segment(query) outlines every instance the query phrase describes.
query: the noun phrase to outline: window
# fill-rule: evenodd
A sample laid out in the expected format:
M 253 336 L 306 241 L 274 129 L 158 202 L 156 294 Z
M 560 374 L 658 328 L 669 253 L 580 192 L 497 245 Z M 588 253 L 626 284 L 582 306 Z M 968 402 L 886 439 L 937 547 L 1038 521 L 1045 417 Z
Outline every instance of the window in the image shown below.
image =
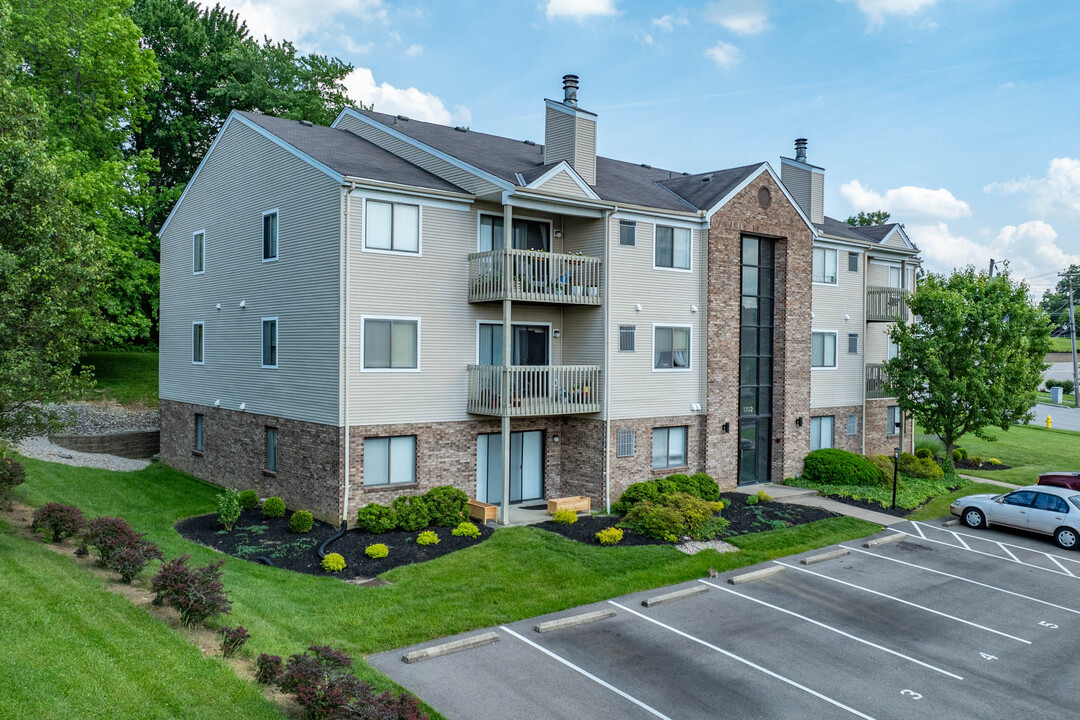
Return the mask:
M 690 370 L 690 327 L 654 327 L 654 369 Z
M 620 226 L 619 238 L 621 246 L 636 246 L 636 221 L 620 220 Z
M 652 468 L 657 469 L 683 467 L 687 466 L 687 427 L 653 428 L 653 455 Z
M 1069 510 L 1064 500 L 1060 497 L 1044 493 L 1036 493 L 1034 505 L 1034 509 L 1044 510 L 1056 513 L 1068 514 Z
M 629 457 L 635 455 L 635 431 L 632 429 L 619 429 L 616 434 L 616 457 Z
M 514 219 L 512 225 L 511 249 L 551 251 L 550 238 L 552 227 L 550 221 L 543 221 L 523 219 Z M 502 216 L 482 214 L 480 218 L 480 232 L 478 250 L 484 252 L 503 249 L 506 245 L 503 230 L 504 220 Z
M 846 422 L 846 435 L 852 436 L 858 434 L 858 418 L 854 415 L 848 415 Z
M 416 435 L 392 437 L 370 437 L 364 439 L 364 486 L 371 486 L 415 483 Z
M 415 205 L 368 200 L 365 205 L 366 209 L 365 234 L 364 249 L 418 254 L 420 250 L 420 207 Z
M 832 332 L 812 332 L 812 349 L 811 366 L 814 368 L 836 368 L 836 333 Z
M 277 260 L 278 256 L 278 210 L 272 210 L 263 214 L 263 262 Z
M 894 288 L 899 288 L 902 286 L 901 279 L 901 268 L 891 266 L 888 268 L 889 274 L 889 287 Z
M 204 322 L 200 321 L 198 322 L 193 322 L 192 329 L 192 364 L 204 364 Z
M 1032 491 L 1017 491 L 1004 496 L 1003 501 L 1006 504 L 1026 507 L 1030 507 L 1034 503 L 1036 493 Z
M 278 437 L 277 428 L 268 426 L 265 429 L 266 461 L 266 470 L 272 472 L 277 472 L 278 466 Z
M 813 248 L 812 281 L 816 283 L 837 284 L 837 250 L 828 248 Z
M 887 435 L 894 435 L 899 433 L 900 431 L 901 416 L 899 406 L 889 406 L 887 409 Z
M 858 272 L 859 268 L 859 257 L 858 253 L 854 252 L 848 252 L 848 267 L 849 271 L 854 272 Z
M 848 333 L 848 354 L 858 354 L 858 343 L 859 337 L 858 333 Z
M 657 225 L 655 241 L 655 266 L 668 268 L 689 270 L 691 266 L 691 231 L 686 228 L 675 228 Z
M 364 318 L 362 322 L 363 370 L 418 370 L 419 319 L 382 319 Z
M 898 357 L 898 346 L 890 337 L 887 341 L 888 360 L 894 359 Z
M 833 448 L 833 441 L 834 419 L 832 416 L 810 417 L 810 451 L 826 448 Z
M 205 420 L 204 416 L 200 414 L 196 414 L 194 417 L 194 444 L 193 449 L 197 452 L 203 452 L 205 435 L 204 434 Z
M 619 325 L 619 352 L 634 352 L 636 348 L 636 326 L 632 325 Z
M 205 270 L 205 231 L 193 232 L 193 274 L 202 274 Z
M 277 318 L 263 318 L 262 323 L 262 367 L 267 368 L 277 368 L 277 351 L 278 347 L 277 328 Z

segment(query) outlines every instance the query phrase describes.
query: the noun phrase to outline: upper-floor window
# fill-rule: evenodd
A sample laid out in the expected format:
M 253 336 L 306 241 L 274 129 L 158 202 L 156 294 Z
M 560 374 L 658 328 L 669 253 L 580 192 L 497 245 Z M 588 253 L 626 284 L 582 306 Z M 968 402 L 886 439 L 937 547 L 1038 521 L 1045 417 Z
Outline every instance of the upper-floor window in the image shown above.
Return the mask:
M 854 252 L 848 252 L 848 270 L 852 272 L 858 272 L 859 268 L 859 257 L 858 253 Z
M 552 224 L 548 221 L 515 218 L 512 223 L 513 228 L 510 246 L 513 249 L 551 251 L 551 242 Z M 478 251 L 486 252 L 505 248 L 504 221 L 503 216 L 486 214 L 480 214 Z
M 655 326 L 654 331 L 654 369 L 690 370 L 690 344 L 691 328 L 687 326 L 677 326 L 673 327 Z
M 691 231 L 686 228 L 676 228 L 657 225 L 655 231 L 655 266 L 658 267 L 689 270 L 691 266 Z
M 859 351 L 859 337 L 858 333 L 848 333 L 848 354 L 857 354 Z
M 278 260 L 278 237 L 279 215 L 278 210 L 272 210 L 263 213 L 263 244 L 262 242 L 263 253 L 262 257 L 264 262 Z
M 812 359 L 811 366 L 814 368 L 836 368 L 836 346 L 837 334 L 834 332 L 812 332 Z
M 382 251 L 418 254 L 420 250 L 420 209 L 418 205 L 368 200 L 366 204 L 365 239 L 365 249 Z
M 636 348 L 636 326 L 632 325 L 619 325 L 619 352 L 634 352 Z
M 889 287 L 894 288 L 898 288 L 902 287 L 902 277 L 901 268 L 899 267 L 890 266 L 888 269 L 889 275 Z
M 278 322 L 277 318 L 263 318 L 262 323 L 262 368 L 276 368 L 278 364 L 277 354 L 278 350 Z
M 363 370 L 418 370 L 420 320 L 416 318 L 364 318 L 362 322 Z
M 197 321 L 192 323 L 192 364 L 204 364 L 204 322 Z
M 619 227 L 619 237 L 620 245 L 625 246 L 636 246 L 636 221 L 620 220 Z
M 887 341 L 887 356 L 889 360 L 897 358 L 899 353 L 898 345 L 890 336 Z
M 205 231 L 194 232 L 192 245 L 193 253 L 193 274 L 202 274 L 205 270 Z
M 837 250 L 830 248 L 813 248 L 812 281 L 816 283 L 837 284 Z

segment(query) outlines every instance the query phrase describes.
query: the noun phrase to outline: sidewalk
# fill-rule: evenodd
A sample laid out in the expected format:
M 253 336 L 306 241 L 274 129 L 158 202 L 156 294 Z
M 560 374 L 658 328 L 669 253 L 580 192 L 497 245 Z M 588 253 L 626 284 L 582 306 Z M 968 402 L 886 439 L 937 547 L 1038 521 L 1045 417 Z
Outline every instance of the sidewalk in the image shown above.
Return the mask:
M 995 485 L 1012 490 L 1022 486 L 995 480 L 961 474 L 957 473 L 959 477 L 978 483 Z
M 887 514 L 858 507 L 820 496 L 816 490 L 765 483 L 760 484 L 736 487 L 735 492 L 748 495 L 753 495 L 762 490 L 779 502 L 820 508 L 834 513 L 858 518 L 882 525 L 887 526 L 904 521 L 904 519 Z

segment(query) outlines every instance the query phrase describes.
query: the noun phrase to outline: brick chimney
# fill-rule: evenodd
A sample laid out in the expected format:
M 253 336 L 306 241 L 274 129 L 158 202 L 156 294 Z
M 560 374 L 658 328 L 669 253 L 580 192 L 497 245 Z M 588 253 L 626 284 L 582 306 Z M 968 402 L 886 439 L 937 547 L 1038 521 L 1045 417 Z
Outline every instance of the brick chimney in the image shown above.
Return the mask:
M 589 185 L 596 185 L 596 114 L 578 108 L 577 96 L 579 85 L 578 75 L 567 74 L 562 77 L 564 96 L 562 102 L 545 99 L 546 109 L 544 160 L 545 164 L 566 160 Z

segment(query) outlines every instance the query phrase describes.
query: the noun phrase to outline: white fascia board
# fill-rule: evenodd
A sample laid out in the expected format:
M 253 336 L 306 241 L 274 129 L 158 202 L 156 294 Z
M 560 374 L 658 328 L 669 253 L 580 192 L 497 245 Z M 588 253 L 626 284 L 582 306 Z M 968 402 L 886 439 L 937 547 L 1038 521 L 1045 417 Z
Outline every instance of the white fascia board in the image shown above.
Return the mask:
M 336 127 L 341 118 L 346 115 L 354 118 L 370 126 L 381 130 L 395 138 L 425 152 L 475 176 L 491 183 L 505 190 L 513 190 L 513 184 L 486 171 L 482 170 L 455 157 L 404 134 L 390 126 L 361 114 L 350 108 L 344 108 L 331 126 Z
M 366 197 L 377 199 L 385 199 L 390 201 L 418 203 L 425 206 L 437 207 L 445 209 L 468 211 L 474 201 L 471 196 L 467 197 L 455 195 L 451 196 L 444 195 L 409 186 L 400 186 L 357 178 L 346 177 L 345 182 Z
M 705 213 L 707 221 L 711 221 L 712 216 L 764 172 L 768 173 L 789 203 L 810 230 L 814 237 L 818 237 L 818 230 L 791 195 L 768 162 L 763 162 L 756 171 L 752 173 Z
M 898 223 L 891 232 L 886 237 L 882 239 L 882 243 L 883 243 L 894 234 L 898 234 L 908 249 L 915 249 L 913 244 L 900 225 Z
M 822 234 L 818 234 L 814 239 L 814 247 L 831 247 L 845 249 L 854 248 L 864 253 L 867 249 L 866 244 L 855 240 L 837 238 L 835 237 Z
M 629 211 L 619 207 L 612 216 L 612 220 L 625 220 L 685 228 L 696 230 L 708 230 L 708 223 L 699 218 L 658 213 L 654 213 Z
M 825 175 L 825 169 L 820 167 L 789 158 L 781 157 L 780 159 L 782 165 L 787 165 L 801 169 L 809 170 L 815 174 L 821 175 Z
M 532 182 L 524 186 L 527 188 L 537 190 L 545 183 L 556 175 L 561 171 L 566 171 L 571 178 L 579 187 L 584 192 L 593 200 L 603 201 L 581 177 L 568 162 L 563 160 Z
M 603 218 L 605 212 L 610 212 L 612 206 L 596 204 L 584 201 L 580 202 L 568 201 L 567 199 L 550 196 L 503 193 L 502 204 L 520 208 L 556 214 L 593 218 Z
M 581 109 L 568 106 L 561 102 L 549 99 L 545 99 L 546 107 L 563 113 L 575 117 L 579 115 L 587 116 L 588 119 L 595 119 L 598 117 L 596 113 Z

